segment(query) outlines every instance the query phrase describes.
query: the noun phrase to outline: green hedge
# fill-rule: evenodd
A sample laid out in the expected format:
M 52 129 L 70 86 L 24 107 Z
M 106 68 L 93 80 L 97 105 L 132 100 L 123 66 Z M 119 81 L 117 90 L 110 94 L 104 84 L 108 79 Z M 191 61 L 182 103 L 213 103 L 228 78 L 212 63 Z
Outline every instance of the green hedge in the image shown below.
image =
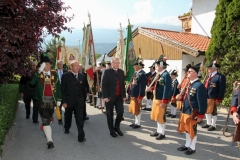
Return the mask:
M 15 117 L 16 109 L 17 111 L 18 101 L 19 97 L 18 84 L 1 84 L 0 87 L 0 156 L 2 153 L 2 147 L 1 147 L 3 144 L 5 136 L 9 129 L 12 125 Z

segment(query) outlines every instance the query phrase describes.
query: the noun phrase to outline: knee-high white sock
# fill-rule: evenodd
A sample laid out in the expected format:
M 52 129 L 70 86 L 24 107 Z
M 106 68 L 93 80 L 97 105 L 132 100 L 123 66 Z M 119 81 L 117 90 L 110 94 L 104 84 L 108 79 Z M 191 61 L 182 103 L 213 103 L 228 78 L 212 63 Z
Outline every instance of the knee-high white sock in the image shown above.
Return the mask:
M 96 106 L 99 106 L 100 104 L 100 98 L 97 98 Z
M 171 115 L 173 115 L 173 106 L 171 104 Z
M 152 100 L 150 98 L 149 102 L 150 100 L 149 107 L 150 108 L 152 108 Z
M 173 111 L 172 115 L 176 115 L 176 110 L 177 112 L 176 107 L 172 106 L 173 107 Z
M 187 133 L 185 133 L 186 137 L 186 140 L 185 147 L 190 147 L 191 142 L 190 135 Z
M 161 134 L 164 135 L 165 135 L 165 129 L 166 125 L 165 124 L 161 124 L 161 128 L 162 130 Z
M 206 116 L 207 124 L 210 125 L 211 125 L 211 116 L 212 118 L 211 114 L 205 114 Z
M 135 114 L 135 123 L 136 125 L 140 125 L 141 115 L 141 113 L 140 113 L 136 116 Z
M 146 108 L 151 108 L 149 107 L 150 105 L 150 99 L 147 99 L 146 106 Z
M 102 107 L 105 107 L 105 103 L 103 98 L 102 101 Z
M 216 127 L 217 116 L 212 116 L 212 124 L 210 124 L 214 127 Z
M 190 148 L 193 150 L 195 150 L 195 148 L 197 140 L 197 136 L 195 136 L 193 140 L 191 142 Z
M 48 142 L 51 141 L 52 141 L 52 131 L 50 125 L 46 125 L 48 126 L 44 126 L 43 129 L 46 136 Z
M 161 133 L 162 132 L 162 128 L 160 123 L 158 121 L 157 124 L 157 133 Z

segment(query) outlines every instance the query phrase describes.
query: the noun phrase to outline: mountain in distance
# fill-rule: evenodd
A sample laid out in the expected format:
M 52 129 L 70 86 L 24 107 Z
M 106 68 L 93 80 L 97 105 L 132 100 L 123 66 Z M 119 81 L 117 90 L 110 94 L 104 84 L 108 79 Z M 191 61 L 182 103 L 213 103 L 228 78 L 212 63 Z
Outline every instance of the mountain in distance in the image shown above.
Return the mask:
M 102 53 L 100 54 L 108 53 L 117 45 L 118 39 L 119 34 L 118 29 L 113 29 L 97 28 L 95 29 L 93 25 L 92 27 L 93 31 L 93 35 L 95 48 L 96 53 Z M 83 38 L 83 33 L 82 29 L 72 29 L 72 33 L 65 31 L 61 33 L 61 37 L 63 37 L 64 36 L 66 40 L 66 46 L 81 46 Z M 181 31 L 181 26 L 177 26 L 164 24 L 154 24 L 150 23 L 148 24 L 134 24 L 132 31 L 136 29 L 138 27 L 152 28 L 168 30 L 177 31 Z M 123 33 L 124 38 L 125 38 L 127 34 L 127 29 L 126 31 L 127 26 L 125 27 L 123 27 L 124 32 Z M 52 38 L 49 36 L 45 39 L 48 41 Z

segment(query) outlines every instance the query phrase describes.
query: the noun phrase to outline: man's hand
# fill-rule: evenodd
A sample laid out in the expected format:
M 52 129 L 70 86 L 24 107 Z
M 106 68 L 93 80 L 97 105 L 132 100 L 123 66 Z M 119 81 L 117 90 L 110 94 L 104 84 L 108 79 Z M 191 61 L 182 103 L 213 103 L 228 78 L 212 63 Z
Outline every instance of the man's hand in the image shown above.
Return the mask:
M 196 117 L 197 123 L 201 121 L 203 119 Z
M 138 98 L 137 100 L 140 105 L 142 100 Z
M 162 103 L 161 106 L 162 108 L 166 108 L 164 107 L 168 106 L 164 103 Z
M 237 123 L 238 125 L 239 121 L 238 115 L 239 116 L 237 112 L 234 112 L 233 115 L 233 120 L 236 125 Z
M 105 103 L 109 102 L 109 99 L 108 98 L 104 98 L 104 102 L 107 102 Z
M 24 94 L 22 93 L 19 94 L 21 95 L 19 96 L 24 97 Z
M 39 68 L 38 71 L 39 73 L 43 71 L 46 65 L 46 63 L 44 61 Z
M 152 88 L 148 87 L 146 89 L 147 92 L 152 92 Z
M 62 106 L 65 108 L 67 108 L 67 103 L 63 103 Z
M 180 89 L 181 88 L 181 84 L 178 84 L 177 88 Z
M 126 101 L 126 98 L 123 98 L 123 101 Z
M 61 104 L 61 102 L 59 101 L 57 101 L 57 106 L 60 106 Z
M 178 94 L 176 97 L 177 102 L 178 101 L 182 100 L 182 98 L 183 98 L 181 94 Z

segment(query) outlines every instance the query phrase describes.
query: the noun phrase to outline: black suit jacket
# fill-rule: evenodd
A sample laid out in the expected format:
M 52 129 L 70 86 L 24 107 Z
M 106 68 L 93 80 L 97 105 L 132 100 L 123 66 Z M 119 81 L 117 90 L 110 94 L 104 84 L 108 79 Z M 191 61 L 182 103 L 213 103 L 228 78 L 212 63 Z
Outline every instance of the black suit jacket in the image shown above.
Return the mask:
M 102 92 L 103 98 L 108 98 L 111 102 L 111 99 L 115 99 L 116 97 L 116 84 L 117 86 L 116 76 L 119 79 L 120 83 L 121 90 L 121 94 L 122 98 L 125 98 L 126 96 L 126 94 L 124 82 L 124 71 L 120 69 L 119 68 L 116 75 L 114 68 L 108 68 L 110 69 L 106 69 L 102 74 L 101 81 Z
M 84 97 L 85 93 L 86 95 L 86 91 L 85 89 L 87 85 L 86 79 L 85 79 L 83 74 L 78 73 L 78 81 L 75 77 L 72 72 L 67 72 L 62 75 L 61 89 L 62 91 L 62 104 L 67 103 L 67 105 L 73 105 L 76 101 L 77 98 Z
M 31 86 L 30 83 L 30 82 L 32 78 L 33 77 L 30 77 L 22 76 L 19 83 L 19 93 L 23 93 L 25 97 L 33 96 L 35 91 L 35 86 Z

